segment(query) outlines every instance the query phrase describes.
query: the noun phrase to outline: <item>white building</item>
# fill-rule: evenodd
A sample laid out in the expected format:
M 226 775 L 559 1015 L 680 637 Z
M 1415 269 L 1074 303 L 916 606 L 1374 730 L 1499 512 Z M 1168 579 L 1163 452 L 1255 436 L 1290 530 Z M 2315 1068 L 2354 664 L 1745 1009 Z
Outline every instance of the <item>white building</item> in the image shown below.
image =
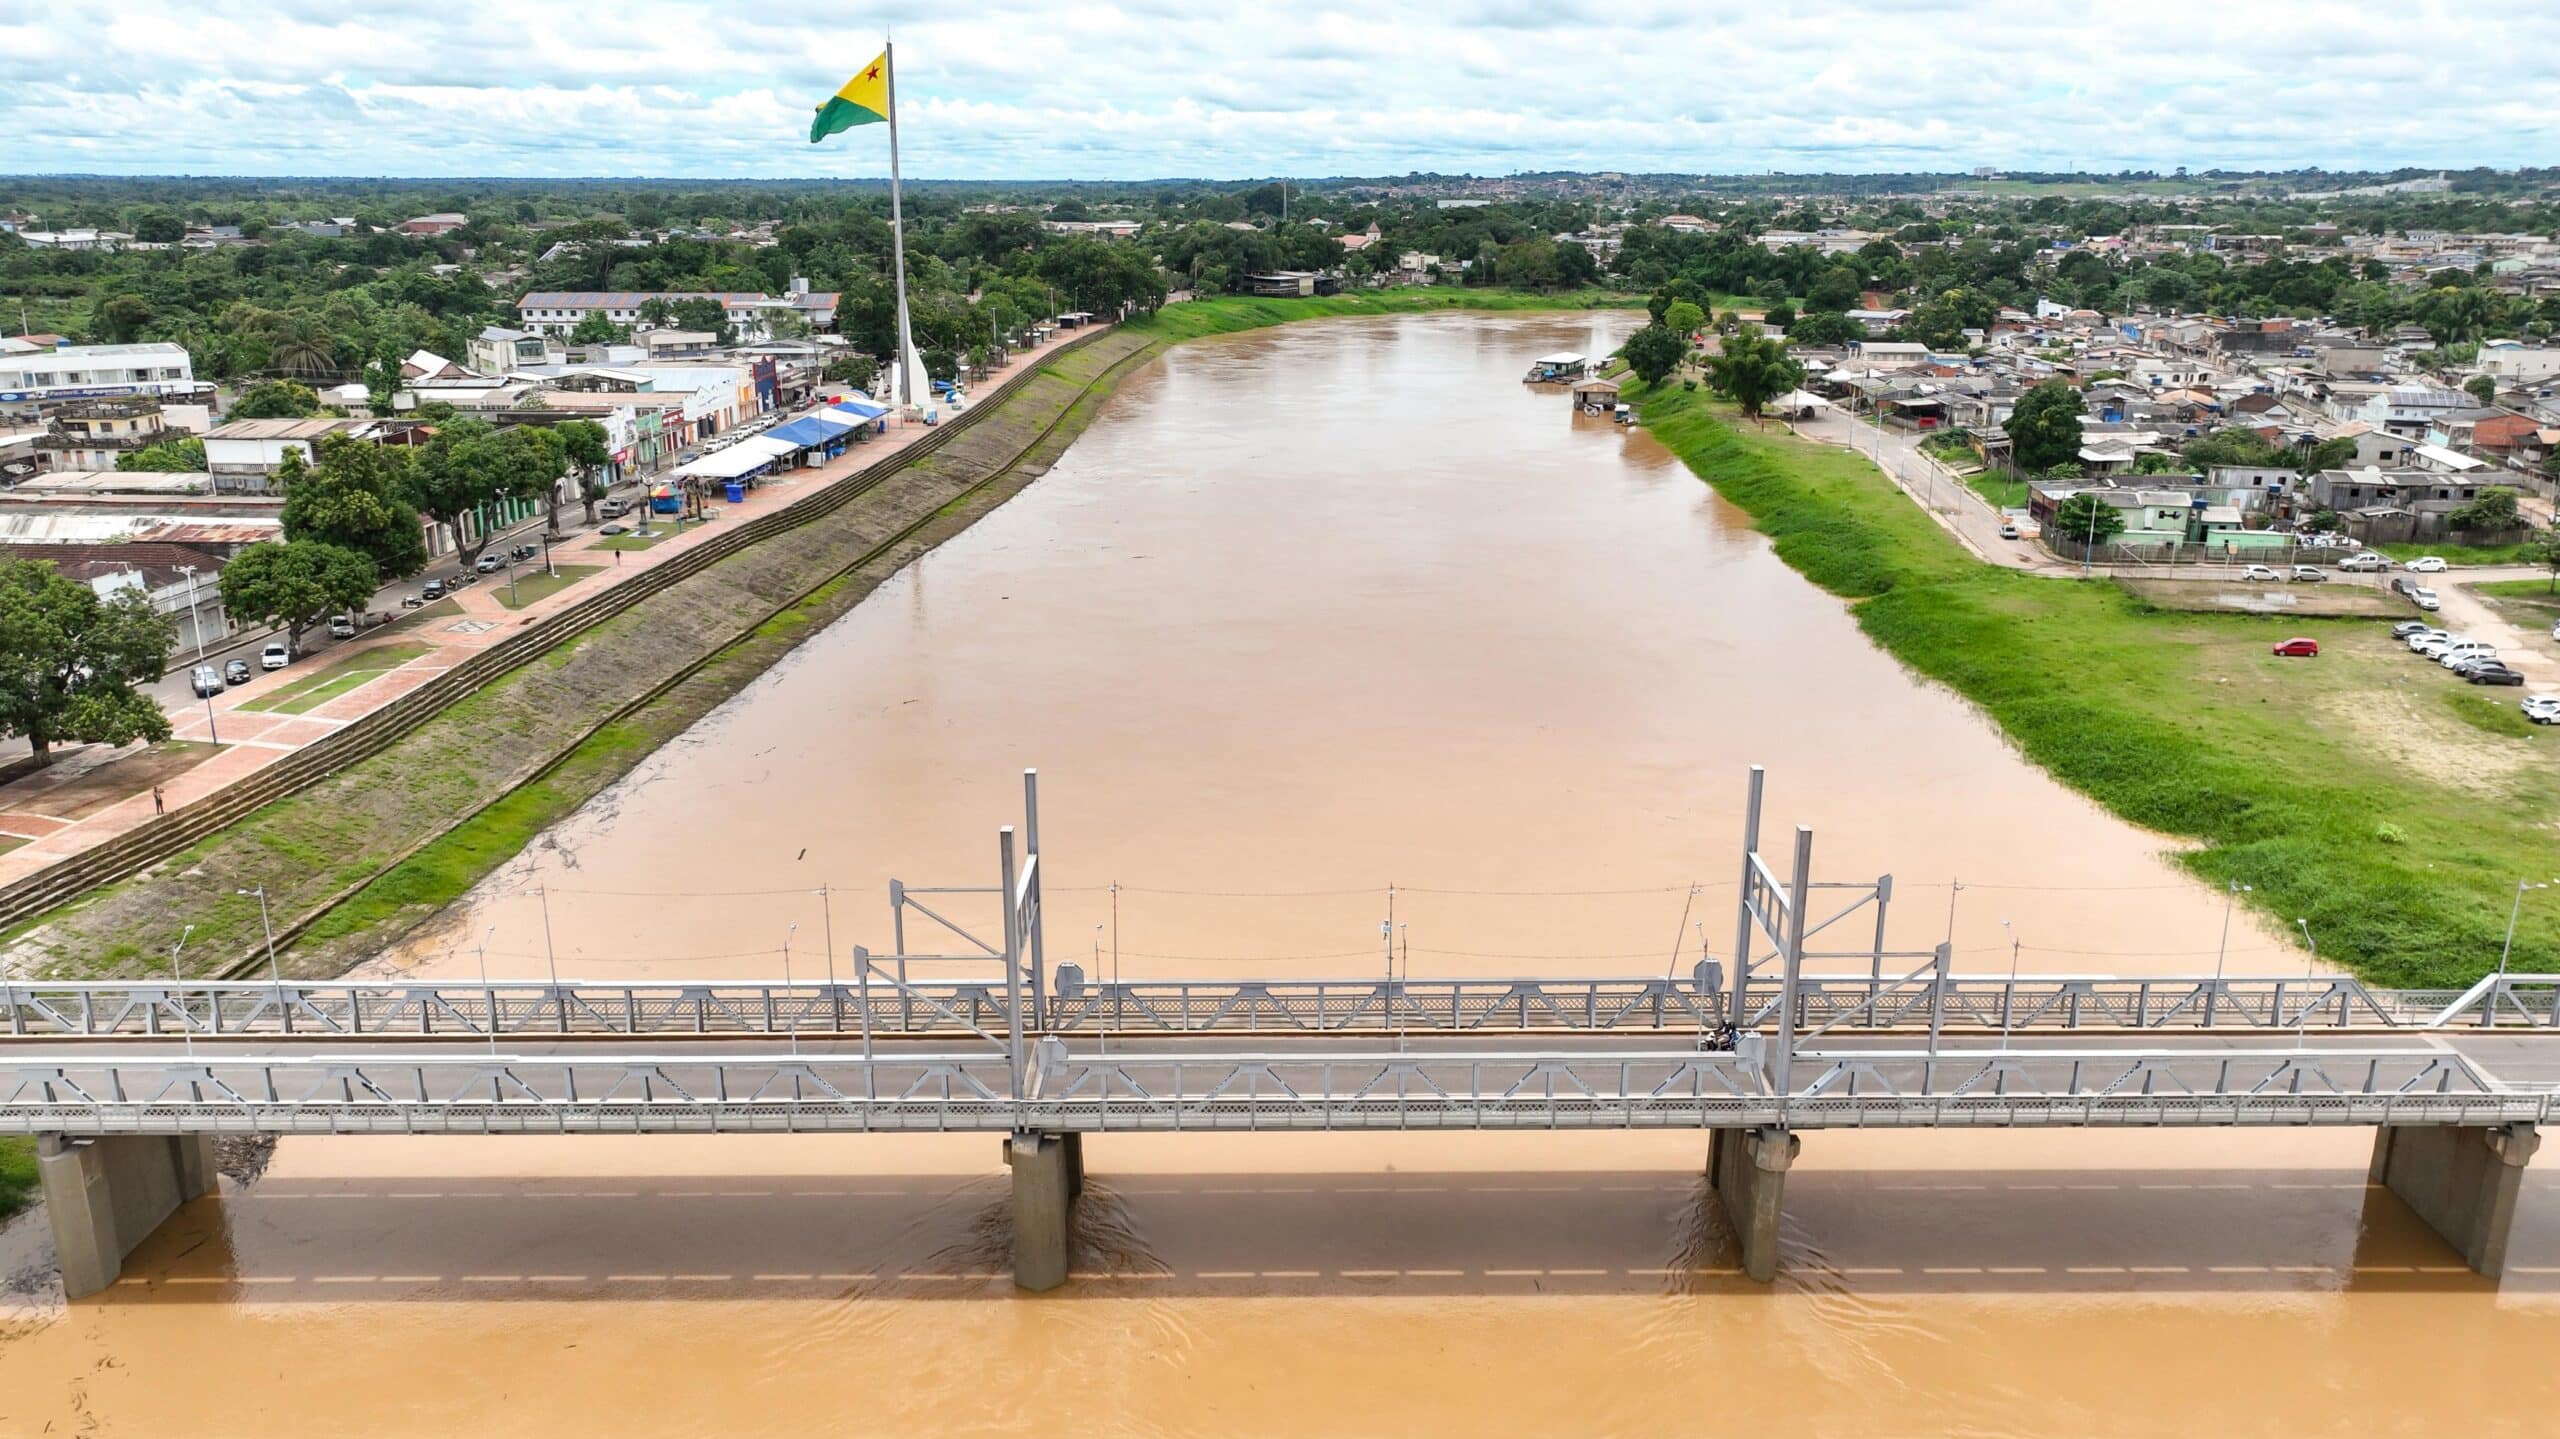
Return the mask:
M 524 330 L 537 333 L 567 333 L 589 314 L 601 312 L 612 323 L 628 327 L 639 324 L 642 309 L 656 299 L 670 303 L 711 298 L 721 304 L 727 323 L 744 339 L 770 334 L 770 318 L 779 311 L 797 314 L 816 330 L 833 328 L 839 298 L 837 292 L 812 292 L 795 283 L 791 294 L 777 298 L 761 292 L 528 292 L 517 304 L 519 323 Z
M 23 354 L 0 354 L 0 403 L 134 395 L 185 395 L 196 390 L 190 357 L 184 346 L 162 343 L 62 347 Z

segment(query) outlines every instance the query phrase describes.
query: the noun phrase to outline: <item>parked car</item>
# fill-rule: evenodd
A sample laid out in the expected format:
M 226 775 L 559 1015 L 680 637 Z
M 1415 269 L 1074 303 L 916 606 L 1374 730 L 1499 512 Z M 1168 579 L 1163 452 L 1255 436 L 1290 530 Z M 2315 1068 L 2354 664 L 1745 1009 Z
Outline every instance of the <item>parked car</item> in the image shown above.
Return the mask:
M 2442 629 L 2426 627 L 2406 637 L 2405 644 L 2412 652 L 2425 653 L 2431 643 L 2450 643 L 2460 638 Z
M 292 662 L 293 653 L 284 641 L 274 641 L 265 646 L 260 655 L 260 668 L 271 671 L 283 669 Z
M 2548 695 L 2526 696 L 2519 705 L 2527 720 L 2541 724 L 2560 724 L 2560 696 Z
M 354 637 L 358 631 L 357 623 L 353 615 L 341 614 L 332 617 L 329 624 L 329 633 L 333 638 L 344 639 Z
M 2338 568 L 2343 571 L 2363 573 L 2388 571 L 2393 563 L 2379 552 L 2359 552 L 2340 562 Z
M 2291 579 L 2297 582 L 2324 582 L 2327 577 L 2326 573 L 2316 566 L 2304 565 L 2293 565 L 2290 571 Z
M 2240 578 L 2245 581 L 2280 581 L 2284 578 L 2278 571 L 2268 565 L 2250 564 L 2243 569 Z
M 421 600 L 430 601 L 440 599 L 444 594 L 446 588 L 444 582 L 438 579 L 428 579 L 421 587 L 420 596 Z
M 480 574 L 494 573 L 501 569 L 505 562 L 504 558 L 492 550 L 481 555 L 474 566 L 475 571 Z
M 457 573 L 448 583 L 448 590 L 455 591 L 476 584 L 480 577 L 477 573 L 466 570 Z
M 2003 521 L 1999 527 L 1999 537 L 2004 540 L 2016 540 L 2021 538 L 2021 533 L 2018 526 L 2013 521 Z
M 2296 637 L 2274 645 L 2273 654 L 2277 656 L 2292 657 L 2316 657 L 2319 653 L 2319 647 L 2315 640 L 2305 637 Z
M 2440 633 L 2435 635 L 2414 639 L 2409 647 L 2418 654 L 2431 660 L 2438 658 L 2448 649 L 2465 641 L 2466 637 Z
M 225 687 L 225 681 L 213 665 L 201 664 L 192 669 L 190 677 L 191 687 L 196 696 L 203 698 L 221 692 Z
M 2411 591 L 2409 597 L 2415 606 L 2424 612 L 2437 612 L 2440 608 L 2440 601 L 2434 589 L 2419 586 Z
M 2519 686 L 2525 684 L 2525 676 L 2519 672 L 2495 661 L 2474 666 L 2464 672 L 2463 677 L 2469 683 L 2478 685 Z
M 2465 664 L 2480 661 L 2495 661 L 2499 655 L 2494 647 L 2481 641 L 2450 646 L 2436 658 L 2440 666 L 2449 669 L 2457 669 Z
M 2404 641 L 2422 632 L 2430 631 L 2432 627 L 2420 621 L 2403 621 L 2395 624 L 2391 630 L 2392 637 Z
M 248 661 L 244 659 L 235 658 L 226 662 L 224 669 L 224 677 L 227 684 L 235 686 L 250 682 L 254 673 Z
M 2405 568 L 2414 573 L 2439 573 L 2448 570 L 2448 562 L 2440 556 L 2424 556 L 2406 563 Z
M 599 508 L 601 515 L 609 519 L 618 519 L 628 514 L 631 507 L 630 502 L 621 498 L 613 498 L 604 501 Z

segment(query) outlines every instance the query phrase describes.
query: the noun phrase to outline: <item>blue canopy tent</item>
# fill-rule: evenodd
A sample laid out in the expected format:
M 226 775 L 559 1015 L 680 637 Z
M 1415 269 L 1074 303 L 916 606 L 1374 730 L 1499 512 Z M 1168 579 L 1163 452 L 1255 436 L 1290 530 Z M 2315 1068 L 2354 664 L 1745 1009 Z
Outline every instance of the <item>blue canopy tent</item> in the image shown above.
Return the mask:
M 886 417 L 890 412 L 888 407 L 867 401 L 851 398 L 837 400 L 831 408 L 817 412 L 823 416 L 831 416 L 849 420 L 859 425 L 876 425 L 878 433 L 886 433 Z
M 829 459 L 841 454 L 851 442 L 849 437 L 861 426 L 855 420 L 822 411 L 790 422 L 769 432 L 769 437 L 808 450 L 822 451 Z

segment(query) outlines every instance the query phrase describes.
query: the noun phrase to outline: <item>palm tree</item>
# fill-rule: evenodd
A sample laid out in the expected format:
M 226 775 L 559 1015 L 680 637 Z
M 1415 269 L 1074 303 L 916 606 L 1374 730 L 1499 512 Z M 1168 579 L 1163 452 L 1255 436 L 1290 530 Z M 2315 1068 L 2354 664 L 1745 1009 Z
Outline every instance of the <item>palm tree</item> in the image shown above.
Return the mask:
M 332 373 L 336 370 L 336 341 L 322 325 L 306 316 L 287 315 L 276 324 L 271 334 L 271 356 L 274 367 L 298 376 Z

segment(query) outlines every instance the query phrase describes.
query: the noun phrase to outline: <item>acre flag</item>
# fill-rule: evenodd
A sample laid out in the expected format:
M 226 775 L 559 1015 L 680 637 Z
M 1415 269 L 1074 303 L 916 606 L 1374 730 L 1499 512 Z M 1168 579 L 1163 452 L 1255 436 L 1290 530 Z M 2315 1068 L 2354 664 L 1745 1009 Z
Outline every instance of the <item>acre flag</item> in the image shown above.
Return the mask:
M 888 121 L 890 108 L 888 70 L 890 57 L 884 52 L 849 80 L 818 109 L 810 130 L 809 141 L 814 144 L 828 136 L 857 126 Z

